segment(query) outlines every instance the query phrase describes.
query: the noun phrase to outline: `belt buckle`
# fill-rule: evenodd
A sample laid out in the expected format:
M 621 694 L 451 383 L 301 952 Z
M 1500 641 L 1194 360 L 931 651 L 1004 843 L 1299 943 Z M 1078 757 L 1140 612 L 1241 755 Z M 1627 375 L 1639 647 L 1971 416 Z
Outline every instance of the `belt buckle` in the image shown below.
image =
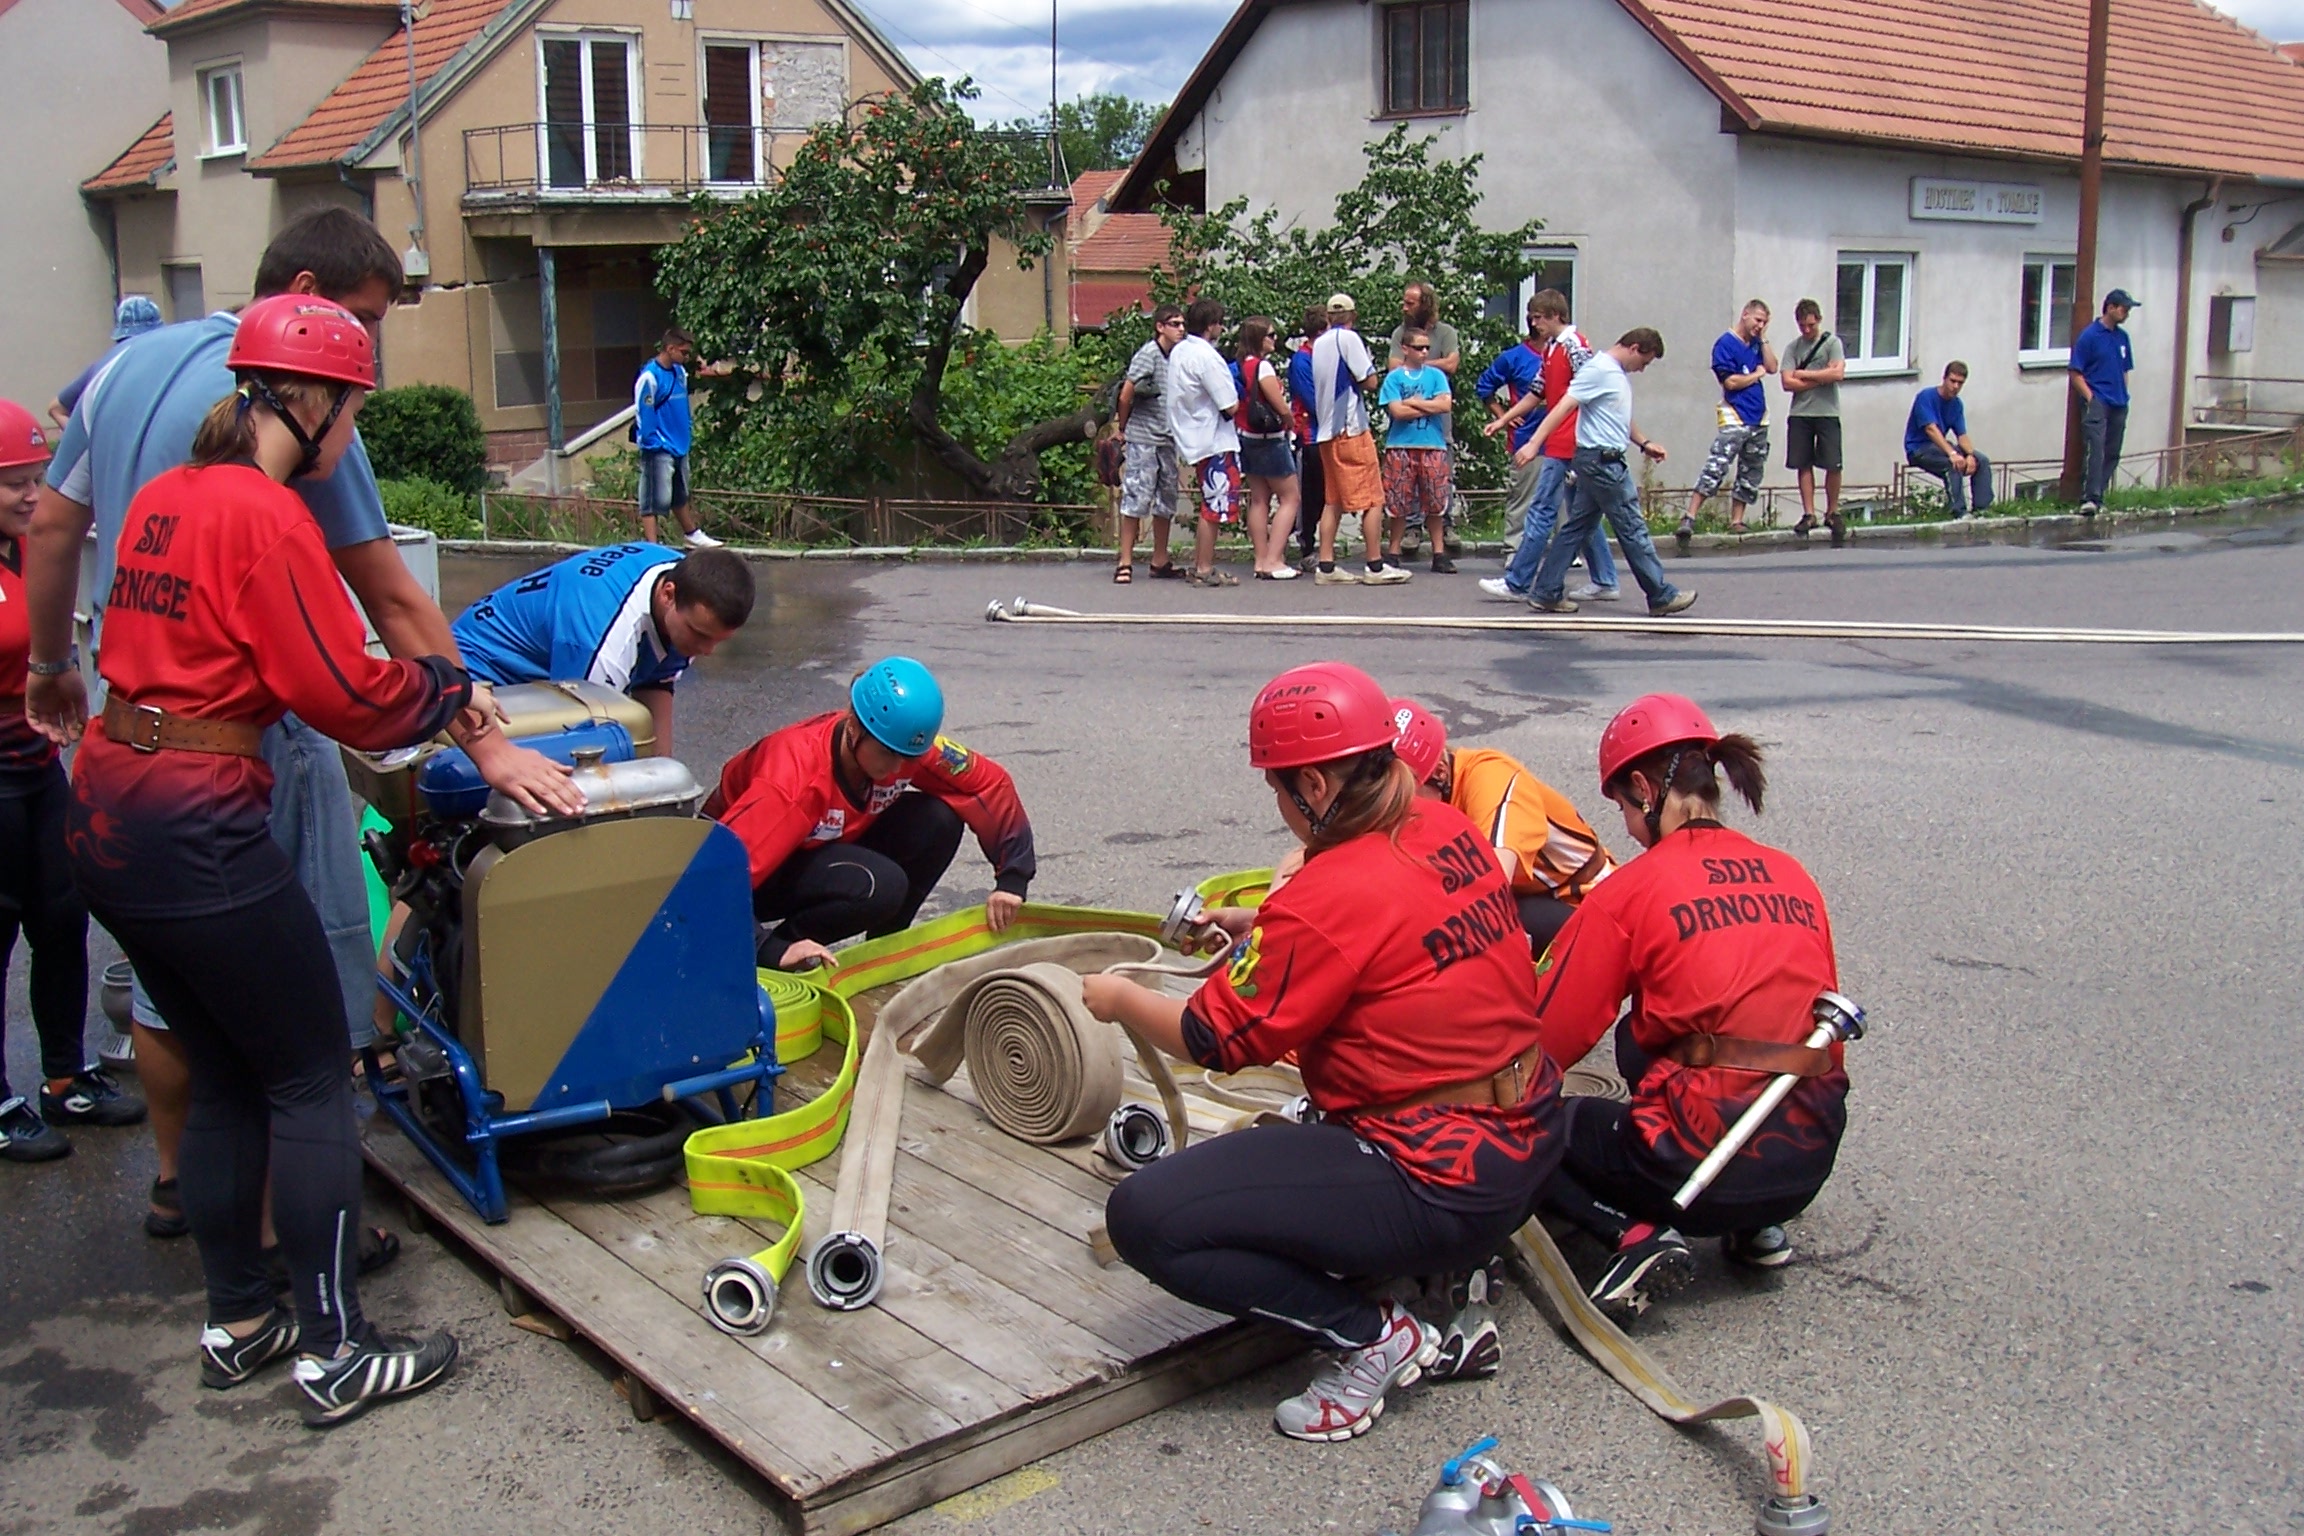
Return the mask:
M 156 753 L 159 749 L 163 724 L 166 717 L 164 711 L 154 706 L 137 704 L 130 706 L 131 728 L 129 746 L 134 750 L 147 754 Z M 149 722 L 149 732 L 144 728 Z

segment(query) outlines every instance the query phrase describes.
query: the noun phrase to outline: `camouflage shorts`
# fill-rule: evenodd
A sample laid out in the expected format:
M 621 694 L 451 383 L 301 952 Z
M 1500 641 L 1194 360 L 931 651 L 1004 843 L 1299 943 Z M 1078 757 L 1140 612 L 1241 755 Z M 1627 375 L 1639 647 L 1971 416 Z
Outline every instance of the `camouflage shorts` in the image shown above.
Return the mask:
M 1732 501 L 1748 506 L 1758 500 L 1761 481 L 1766 469 L 1769 441 L 1766 421 L 1755 425 L 1720 428 L 1713 441 L 1704 467 L 1694 487 L 1698 497 L 1710 497 L 1728 482 L 1733 470 Z
M 1181 490 L 1180 462 L 1171 443 L 1125 443 L 1120 503 L 1121 513 L 1127 517 L 1173 519 Z

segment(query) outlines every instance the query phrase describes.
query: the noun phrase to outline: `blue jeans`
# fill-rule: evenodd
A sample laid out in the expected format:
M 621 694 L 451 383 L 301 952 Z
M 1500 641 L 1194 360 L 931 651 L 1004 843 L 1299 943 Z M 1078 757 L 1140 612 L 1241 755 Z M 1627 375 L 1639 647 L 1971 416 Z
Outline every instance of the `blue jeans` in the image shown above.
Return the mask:
M 363 858 L 358 840 L 360 818 L 336 743 L 289 714 L 263 735 L 264 757 L 274 776 L 269 817 L 270 833 L 294 866 L 300 883 L 316 910 L 338 973 L 353 1047 L 358 1049 L 375 1040 L 376 950 L 370 924 Z M 132 993 L 133 1017 L 148 1027 L 167 1028 L 138 981 Z
M 2124 444 L 2125 427 L 2129 412 L 2127 405 L 2109 406 L 2099 398 L 2092 398 L 2085 404 L 2082 419 L 2084 454 L 2083 502 L 2100 505 L 2114 477 Z
M 1570 512 L 1545 551 L 1530 596 L 1539 603 L 1556 603 L 1563 598 L 1565 573 L 1577 550 L 1597 535 L 1602 519 L 1606 519 L 1651 609 L 1663 606 L 1678 596 L 1678 589 L 1668 581 L 1641 512 L 1622 451 L 1578 448 L 1573 464 L 1576 481 Z
M 1945 486 L 1947 510 L 1955 517 L 1966 515 L 1971 508 L 1979 514 L 1994 503 L 1993 481 L 1990 463 L 1983 453 L 1975 453 L 1976 467 L 1971 474 L 1964 474 L 1954 468 L 1948 455 L 1931 443 L 1920 450 L 1908 453 L 1907 460 L 1910 465 L 1942 480 Z
M 642 450 L 637 500 L 640 516 L 651 516 L 673 513 L 688 505 L 690 499 L 687 478 L 688 456 L 657 450 Z
M 1534 497 L 1527 510 L 1524 529 L 1504 578 L 1508 589 L 1518 595 L 1528 594 L 1554 529 L 1572 461 L 1545 456 L 1540 458 Z M 1592 582 L 1600 588 L 1614 589 L 1619 581 L 1603 528 L 1595 524 L 1582 550 Z

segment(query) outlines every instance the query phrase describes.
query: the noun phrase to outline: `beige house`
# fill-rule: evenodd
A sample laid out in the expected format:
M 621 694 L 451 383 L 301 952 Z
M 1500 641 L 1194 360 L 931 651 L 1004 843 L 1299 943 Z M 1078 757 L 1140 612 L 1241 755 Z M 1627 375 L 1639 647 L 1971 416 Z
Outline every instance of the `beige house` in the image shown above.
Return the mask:
M 150 27 L 168 46 L 173 111 L 84 189 L 115 212 L 124 280 L 179 297 L 171 313 L 243 302 L 264 240 L 284 219 L 319 201 L 363 210 L 407 253 L 411 287 L 385 327 L 387 381 L 452 383 L 473 394 L 498 464 L 522 465 L 629 405 L 633 378 L 669 319 L 653 281 L 656 248 L 679 235 L 697 193 L 739 196 L 770 178 L 813 125 L 841 115 L 856 98 L 910 86 L 917 78 L 902 56 L 845 0 L 427 0 L 404 31 L 397 0 L 187 0 Z M 1030 335 L 1047 307 L 1062 317 L 1061 274 L 1046 306 L 1042 272 L 1016 273 L 1012 259 L 979 296 L 979 322 Z M 412 74 L 421 134 L 409 132 Z
M 144 31 L 162 12 L 151 0 L 0 0 L 0 61 L 6 84 L 0 91 L 0 138 L 9 148 L 0 161 L 0 206 L 7 210 L 7 235 L 0 247 L 0 397 L 17 400 L 36 412 L 108 344 L 115 302 L 122 292 L 159 293 L 150 283 L 114 286 L 107 208 L 82 202 L 75 189 L 161 114 L 167 102 L 167 49 Z

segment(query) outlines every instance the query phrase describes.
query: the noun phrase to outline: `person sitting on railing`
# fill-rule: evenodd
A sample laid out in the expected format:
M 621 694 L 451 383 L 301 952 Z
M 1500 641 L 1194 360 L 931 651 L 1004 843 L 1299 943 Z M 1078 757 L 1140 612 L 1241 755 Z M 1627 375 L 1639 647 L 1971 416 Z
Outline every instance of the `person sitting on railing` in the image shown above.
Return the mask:
M 1906 463 L 1940 479 L 1944 483 L 1947 509 L 1953 518 L 1964 518 L 1989 508 L 1994 500 L 1991 466 L 1987 458 L 1974 448 L 1967 431 L 1964 406 L 1959 397 L 1969 375 L 1966 363 L 1956 360 L 1947 364 L 1940 384 L 1918 392 L 1909 415 L 1905 437 Z

